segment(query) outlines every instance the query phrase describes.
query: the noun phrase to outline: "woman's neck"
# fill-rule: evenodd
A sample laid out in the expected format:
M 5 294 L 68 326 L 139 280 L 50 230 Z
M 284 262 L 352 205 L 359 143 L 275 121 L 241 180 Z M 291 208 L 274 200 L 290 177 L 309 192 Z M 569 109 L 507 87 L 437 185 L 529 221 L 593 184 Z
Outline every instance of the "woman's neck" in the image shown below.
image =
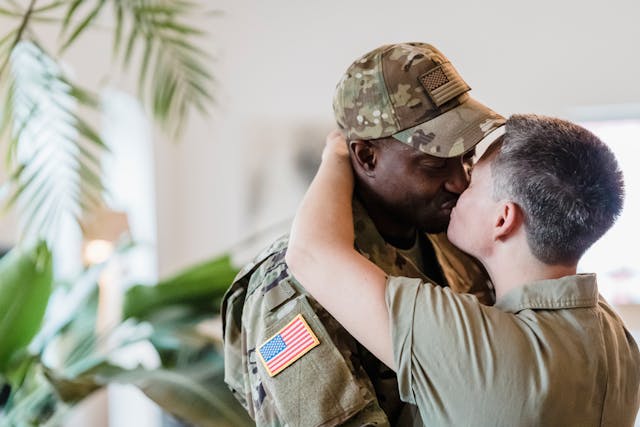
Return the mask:
M 483 262 L 490 276 L 495 288 L 496 296 L 497 300 L 513 290 L 535 281 L 554 279 L 576 274 L 577 270 L 577 264 L 564 265 L 558 264 L 546 264 L 541 261 L 531 254 L 527 248 L 527 250 L 504 252 L 504 256 L 495 256 L 486 260 Z

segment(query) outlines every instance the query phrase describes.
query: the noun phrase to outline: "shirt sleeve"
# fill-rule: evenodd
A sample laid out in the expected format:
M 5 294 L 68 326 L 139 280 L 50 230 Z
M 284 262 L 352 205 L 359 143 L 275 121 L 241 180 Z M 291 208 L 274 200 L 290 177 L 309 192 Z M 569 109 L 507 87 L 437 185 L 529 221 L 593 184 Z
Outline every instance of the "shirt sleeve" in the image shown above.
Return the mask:
M 386 287 L 386 301 L 389 311 L 393 353 L 401 400 L 416 405 L 412 384 L 412 357 L 414 312 L 419 288 L 422 284 L 421 279 L 389 276 Z
M 463 407 L 466 399 L 478 399 L 479 391 L 490 389 L 495 377 L 498 362 L 505 350 L 501 346 L 519 334 L 511 315 L 492 307 L 483 306 L 473 295 L 455 293 L 450 290 L 414 279 L 402 277 L 389 277 L 386 286 L 386 301 L 389 311 L 394 361 L 396 365 L 400 396 L 404 401 L 418 405 L 423 410 L 439 411 L 443 402 L 456 402 Z

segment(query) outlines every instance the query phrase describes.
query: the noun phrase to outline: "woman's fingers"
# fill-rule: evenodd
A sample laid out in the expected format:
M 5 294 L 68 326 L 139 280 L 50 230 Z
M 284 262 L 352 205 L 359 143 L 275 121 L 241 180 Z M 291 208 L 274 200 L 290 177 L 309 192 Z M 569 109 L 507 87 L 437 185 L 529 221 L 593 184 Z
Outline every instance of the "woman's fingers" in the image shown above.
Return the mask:
M 333 154 L 337 155 L 341 157 L 349 157 L 347 142 L 344 136 L 341 131 L 336 129 L 330 132 L 327 137 L 325 142 L 325 146 L 322 156 L 324 160 L 329 154 Z

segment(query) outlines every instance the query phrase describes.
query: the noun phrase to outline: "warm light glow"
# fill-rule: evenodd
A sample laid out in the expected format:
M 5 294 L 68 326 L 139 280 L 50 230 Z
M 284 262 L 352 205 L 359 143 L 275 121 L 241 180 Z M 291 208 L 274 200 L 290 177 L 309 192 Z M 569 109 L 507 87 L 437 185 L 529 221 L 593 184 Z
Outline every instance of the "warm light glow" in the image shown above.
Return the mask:
M 104 240 L 92 240 L 87 242 L 84 249 L 84 258 L 87 265 L 92 265 L 99 264 L 106 261 L 110 257 L 114 250 L 114 243 Z

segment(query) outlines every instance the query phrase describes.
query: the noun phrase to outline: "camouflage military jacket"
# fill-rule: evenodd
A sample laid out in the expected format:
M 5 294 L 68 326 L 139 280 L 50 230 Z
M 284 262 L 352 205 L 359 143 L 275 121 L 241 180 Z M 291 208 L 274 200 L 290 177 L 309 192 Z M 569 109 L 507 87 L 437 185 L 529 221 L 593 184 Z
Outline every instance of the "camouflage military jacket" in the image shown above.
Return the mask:
M 284 261 L 288 240 L 286 235 L 276 241 L 242 269 L 225 295 L 222 306 L 225 364 L 225 382 L 258 426 L 366 426 L 370 425 L 417 426 L 422 424 L 416 407 L 400 401 L 395 374 L 366 350 L 327 312 L 318 304 L 290 274 Z M 455 291 L 476 294 L 482 302 L 492 304 L 493 296 L 486 274 L 479 264 L 452 246 L 444 235 L 429 235 L 439 267 L 449 286 Z M 359 203 L 354 203 L 356 248 L 390 275 L 413 277 L 433 282 L 417 266 L 421 264 L 385 242 Z M 281 371 L 273 374 L 260 351 L 271 338 L 277 335 L 300 314 L 319 343 Z

